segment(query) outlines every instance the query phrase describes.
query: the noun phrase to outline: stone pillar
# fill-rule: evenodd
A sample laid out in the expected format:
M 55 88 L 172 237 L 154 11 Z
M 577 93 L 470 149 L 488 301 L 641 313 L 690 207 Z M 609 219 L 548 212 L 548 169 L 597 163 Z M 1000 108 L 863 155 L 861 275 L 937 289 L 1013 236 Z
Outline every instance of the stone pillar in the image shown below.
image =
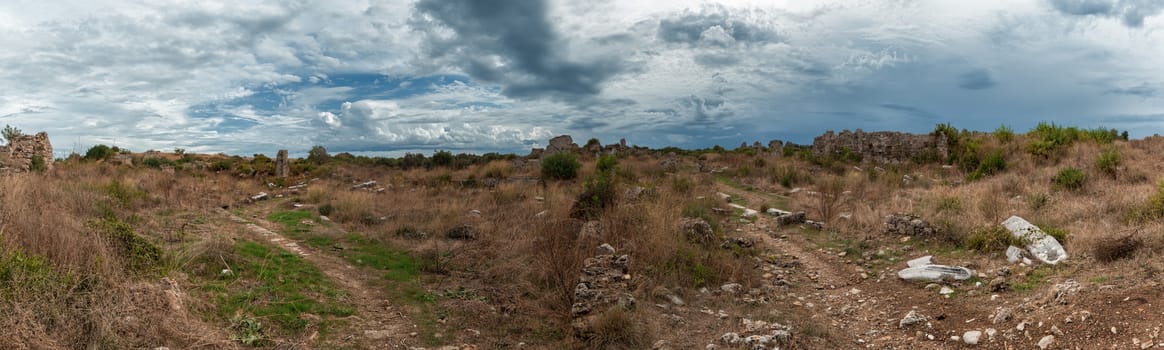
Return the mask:
M 275 176 L 281 178 L 287 177 L 289 174 L 288 150 L 278 150 L 275 162 Z

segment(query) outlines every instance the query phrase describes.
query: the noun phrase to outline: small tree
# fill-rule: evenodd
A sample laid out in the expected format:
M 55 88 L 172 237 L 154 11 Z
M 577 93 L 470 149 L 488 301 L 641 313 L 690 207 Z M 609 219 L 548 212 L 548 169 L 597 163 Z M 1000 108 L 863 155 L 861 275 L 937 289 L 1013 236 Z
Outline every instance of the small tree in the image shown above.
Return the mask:
M 433 166 L 447 167 L 453 164 L 454 160 L 454 157 L 452 153 L 448 151 L 441 150 L 434 153 L 431 159 Z
M 322 145 L 317 145 L 312 147 L 308 154 L 307 160 L 317 165 L 321 165 L 330 161 L 330 156 L 327 151 Z
M 577 178 L 577 172 L 581 165 L 574 154 L 570 153 L 556 153 L 543 159 L 541 163 L 541 175 L 543 179 L 567 180 Z
M 19 129 L 10 125 L 6 125 L 0 134 L 0 138 L 2 136 L 6 143 L 10 142 L 14 139 L 18 137 L 23 135 L 23 132 Z
M 108 158 L 116 153 L 114 149 L 102 144 L 101 144 L 90 147 L 87 151 L 83 159 L 90 160 L 103 160 Z

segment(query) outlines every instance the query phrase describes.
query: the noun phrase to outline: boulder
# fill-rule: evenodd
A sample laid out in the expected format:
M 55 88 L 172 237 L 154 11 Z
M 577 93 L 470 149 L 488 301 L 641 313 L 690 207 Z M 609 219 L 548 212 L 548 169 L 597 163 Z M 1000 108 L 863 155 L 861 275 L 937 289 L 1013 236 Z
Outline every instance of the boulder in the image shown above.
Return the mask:
M 1067 259 L 1067 254 L 1059 242 L 1053 237 L 1045 233 L 1038 227 L 1017 216 L 1012 216 L 1001 223 L 1016 237 L 1023 241 L 1027 246 L 1027 251 L 1037 259 L 1045 263 L 1054 265 Z

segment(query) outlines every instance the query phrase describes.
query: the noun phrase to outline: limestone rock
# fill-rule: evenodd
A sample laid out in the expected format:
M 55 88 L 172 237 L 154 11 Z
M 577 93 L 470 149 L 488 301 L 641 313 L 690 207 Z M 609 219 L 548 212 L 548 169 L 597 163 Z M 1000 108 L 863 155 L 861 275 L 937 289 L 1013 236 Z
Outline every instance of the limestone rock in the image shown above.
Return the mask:
M 919 324 L 926 322 L 927 318 L 923 315 L 919 313 L 915 310 L 910 310 L 899 322 L 899 328 L 907 328 Z

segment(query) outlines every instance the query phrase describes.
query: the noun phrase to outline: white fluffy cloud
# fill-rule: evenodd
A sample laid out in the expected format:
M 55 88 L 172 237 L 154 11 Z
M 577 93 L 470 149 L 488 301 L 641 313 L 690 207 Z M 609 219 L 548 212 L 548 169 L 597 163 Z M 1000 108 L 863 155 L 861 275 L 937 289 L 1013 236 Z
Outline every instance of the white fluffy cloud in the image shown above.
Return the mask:
M 804 141 L 827 129 L 857 128 L 926 131 L 939 121 L 982 130 L 1005 122 L 1021 130 L 1042 120 L 1130 129 L 1136 137 L 1164 130 L 1163 69 L 1156 61 L 1164 54 L 1163 7 L 1144 2 L 1119 0 L 927 1 L 564 1 L 560 0 L 444 1 L 78 1 L 0 2 L 0 107 L 0 121 L 30 131 L 48 130 L 61 152 L 110 142 L 133 150 L 183 148 L 198 152 L 271 153 L 282 147 L 301 153 L 317 143 L 336 151 L 392 152 L 446 150 L 522 152 L 558 133 L 612 141 L 625 136 L 631 143 L 699 147 L 775 138 Z

